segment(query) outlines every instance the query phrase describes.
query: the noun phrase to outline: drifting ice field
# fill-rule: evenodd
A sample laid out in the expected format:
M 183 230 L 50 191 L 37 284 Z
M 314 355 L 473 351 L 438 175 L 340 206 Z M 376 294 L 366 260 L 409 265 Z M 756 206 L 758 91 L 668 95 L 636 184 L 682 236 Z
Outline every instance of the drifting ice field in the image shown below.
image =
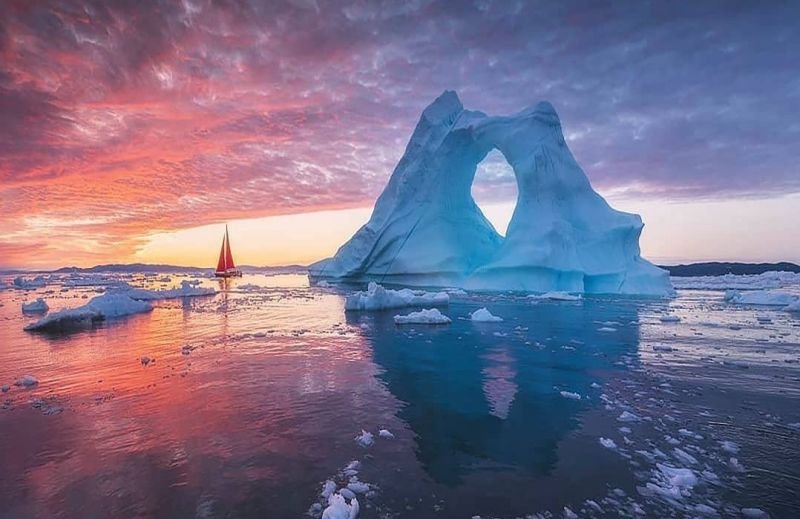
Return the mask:
M 379 287 L 309 287 L 305 275 L 250 275 L 226 282 L 184 275 L 131 276 L 43 276 L 40 280 L 0 278 L 0 456 L 0 517 L 321 517 L 357 516 L 361 518 L 542 517 L 800 517 L 800 313 L 786 309 L 800 294 L 800 275 L 674 279 L 679 294 L 674 299 L 451 291 L 424 294 Z M 61 316 L 83 316 L 64 328 L 22 329 L 68 308 Z

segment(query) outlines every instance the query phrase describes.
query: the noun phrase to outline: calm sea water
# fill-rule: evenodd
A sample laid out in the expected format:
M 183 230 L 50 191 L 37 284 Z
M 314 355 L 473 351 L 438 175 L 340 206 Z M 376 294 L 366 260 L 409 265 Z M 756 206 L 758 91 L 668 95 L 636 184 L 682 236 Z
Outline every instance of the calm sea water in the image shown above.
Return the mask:
M 510 294 L 455 294 L 445 312 L 454 320 L 450 326 L 395 326 L 392 315 L 409 312 L 344 313 L 344 290 L 309 287 L 305 276 L 250 276 L 227 283 L 202 280 L 221 291 L 215 296 L 156 302 L 154 312 L 110 321 L 67 334 L 47 335 L 24 332 L 20 303 L 44 296 L 53 310 L 84 304 L 100 287 L 70 287 L 66 277 L 36 290 L 0 290 L 0 384 L 12 385 L 0 398 L 0 518 L 180 517 L 306 517 L 326 480 L 347 484 L 343 469 L 352 459 L 362 462 L 357 477 L 371 488 L 359 497 L 362 518 L 517 517 L 535 513 L 588 516 L 740 516 L 740 508 L 760 508 L 775 517 L 800 517 L 800 318 L 784 311 L 727 306 L 719 292 L 683 291 L 672 301 L 590 297 L 578 302 L 538 301 Z M 124 276 L 126 281 L 153 288 L 172 286 L 185 278 Z M 500 323 L 472 323 L 468 313 L 485 306 L 505 320 Z M 16 388 L 13 381 L 28 373 L 41 381 L 31 389 Z M 362 429 L 375 434 L 375 444 L 363 448 L 353 439 Z M 668 313 L 682 317 L 680 323 L 662 323 L 660 317 Z M 379 427 L 393 432 L 393 440 L 377 436 Z M 145 367 L 142 355 L 155 360 Z

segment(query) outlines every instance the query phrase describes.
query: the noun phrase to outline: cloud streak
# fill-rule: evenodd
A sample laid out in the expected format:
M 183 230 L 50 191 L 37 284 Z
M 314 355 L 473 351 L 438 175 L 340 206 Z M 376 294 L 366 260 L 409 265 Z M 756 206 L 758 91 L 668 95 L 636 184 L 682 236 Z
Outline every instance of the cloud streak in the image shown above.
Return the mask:
M 795 147 L 800 140 L 800 125 L 792 115 L 800 99 L 794 51 L 800 44 L 793 22 L 800 14 L 797 4 L 774 4 L 769 8 L 726 2 L 696 6 L 638 2 L 591 5 L 566 2 L 269 2 L 225 1 L 101 2 L 75 0 L 63 2 L 2 2 L 0 17 L 0 224 L 11 231 L 0 241 L 2 265 L 51 264 L 56 254 L 81 263 L 129 257 L 150 233 L 240 218 L 370 205 L 389 176 L 423 107 L 445 89 L 457 89 L 468 108 L 507 114 L 546 98 L 558 108 L 571 148 L 596 187 L 637 196 L 680 199 L 768 196 L 800 191 L 800 168 Z M 475 190 L 488 200 L 513 197 L 513 185 L 500 169 L 479 177 Z M 71 256 L 55 243 L 67 239 L 85 248 Z

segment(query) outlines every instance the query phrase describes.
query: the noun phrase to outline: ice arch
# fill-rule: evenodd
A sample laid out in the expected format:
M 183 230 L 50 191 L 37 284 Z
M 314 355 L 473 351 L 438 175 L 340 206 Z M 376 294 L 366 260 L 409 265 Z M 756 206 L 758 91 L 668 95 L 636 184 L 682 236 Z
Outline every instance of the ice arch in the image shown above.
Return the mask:
M 419 286 L 458 286 L 483 289 L 540 291 L 557 290 L 598 293 L 670 294 L 672 290 L 667 273 L 640 258 L 638 239 L 643 226 L 639 216 L 613 210 L 595 191 L 565 144 L 558 116 L 551 104 L 543 102 L 512 116 L 490 117 L 480 112 L 465 110 L 454 91 L 446 91 L 424 110 L 401 159 L 376 204 L 369 221 L 330 258 L 310 266 L 311 278 L 334 278 L 360 281 L 371 280 Z M 471 188 L 477 166 L 493 148 L 500 151 L 514 170 L 518 188 L 518 202 L 504 239 L 496 232 L 472 199 Z

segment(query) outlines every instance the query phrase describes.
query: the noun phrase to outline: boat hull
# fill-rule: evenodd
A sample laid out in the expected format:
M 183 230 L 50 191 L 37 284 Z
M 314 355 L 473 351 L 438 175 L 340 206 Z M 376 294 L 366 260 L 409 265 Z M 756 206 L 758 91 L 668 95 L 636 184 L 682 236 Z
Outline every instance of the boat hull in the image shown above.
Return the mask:
M 214 273 L 215 277 L 225 278 L 234 277 L 242 277 L 242 272 L 239 270 L 230 270 L 228 271 L 217 271 Z

